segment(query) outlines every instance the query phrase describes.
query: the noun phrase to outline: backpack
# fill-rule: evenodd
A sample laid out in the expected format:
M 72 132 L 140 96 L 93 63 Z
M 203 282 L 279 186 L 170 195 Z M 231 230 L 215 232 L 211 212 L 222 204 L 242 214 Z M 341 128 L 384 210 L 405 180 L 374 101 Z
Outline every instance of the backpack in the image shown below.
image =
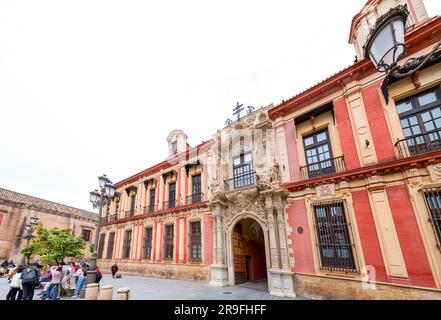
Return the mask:
M 38 278 L 38 274 L 36 270 L 32 268 L 27 268 L 22 272 L 21 277 L 23 286 L 24 285 L 31 285 L 38 286 L 40 283 Z

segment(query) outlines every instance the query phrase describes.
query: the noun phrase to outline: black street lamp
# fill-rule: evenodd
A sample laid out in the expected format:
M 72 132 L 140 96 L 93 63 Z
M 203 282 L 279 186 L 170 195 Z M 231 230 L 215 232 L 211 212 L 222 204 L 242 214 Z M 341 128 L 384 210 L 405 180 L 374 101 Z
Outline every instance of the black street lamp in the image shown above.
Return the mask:
M 99 207 L 99 212 L 98 223 L 96 231 L 94 246 L 93 252 L 90 261 L 90 267 L 87 273 L 87 284 L 95 283 L 96 279 L 96 271 L 98 254 L 97 254 L 101 222 L 102 209 L 103 205 L 108 204 L 115 194 L 115 189 L 111 181 L 107 177 L 106 175 L 101 175 L 103 176 L 98 177 L 99 183 L 99 191 L 97 190 L 90 192 L 90 200 L 92 204 L 94 209 Z
M 405 45 L 405 25 L 409 12 L 406 5 L 400 5 L 379 18 L 371 32 L 364 47 L 364 55 L 371 60 L 379 72 L 384 72 L 387 74 L 382 86 L 382 90 L 386 103 L 388 103 L 388 85 L 393 81 L 401 79 L 413 75 L 424 67 L 428 67 L 433 64 L 441 61 L 441 41 L 437 43 L 430 53 L 417 58 L 411 58 L 402 66 L 398 66 L 398 61 L 404 56 L 406 48 Z

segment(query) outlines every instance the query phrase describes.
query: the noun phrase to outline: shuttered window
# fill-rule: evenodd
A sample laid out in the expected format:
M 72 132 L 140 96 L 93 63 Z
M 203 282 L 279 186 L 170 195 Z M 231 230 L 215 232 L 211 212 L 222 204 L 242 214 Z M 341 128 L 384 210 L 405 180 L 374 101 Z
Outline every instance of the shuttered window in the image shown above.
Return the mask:
M 143 247 L 144 251 L 143 258 L 146 259 L 151 259 L 152 247 L 152 227 L 146 227 L 144 233 L 144 245 Z
M 194 260 L 201 260 L 202 256 L 201 232 L 201 223 L 202 222 L 199 221 L 195 222 L 191 222 L 190 225 L 190 249 L 191 259 Z
M 164 258 L 167 259 L 173 259 L 174 243 L 174 225 L 167 225 L 165 226 L 164 245 L 164 254 L 165 252 Z
M 107 253 L 106 258 L 108 259 L 112 259 L 113 255 L 114 244 L 115 234 L 116 233 L 112 232 L 110 233 L 109 233 L 107 249 Z

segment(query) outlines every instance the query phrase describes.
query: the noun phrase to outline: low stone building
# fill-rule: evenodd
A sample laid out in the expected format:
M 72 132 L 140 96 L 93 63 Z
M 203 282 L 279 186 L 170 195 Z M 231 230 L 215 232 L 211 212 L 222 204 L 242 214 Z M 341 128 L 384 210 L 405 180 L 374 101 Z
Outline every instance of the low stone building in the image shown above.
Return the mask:
M 35 197 L 0 188 L 0 258 L 3 262 L 4 259 L 12 260 L 17 263 L 22 261 L 23 257 L 21 251 L 27 241 L 26 237 L 27 235 L 26 226 L 30 224 L 32 218 L 37 218 L 38 222 L 42 223 L 45 228 L 71 228 L 76 236 L 82 236 L 87 243 L 93 243 L 98 216 L 97 214 Z M 91 255 L 88 244 L 84 251 L 86 259 Z

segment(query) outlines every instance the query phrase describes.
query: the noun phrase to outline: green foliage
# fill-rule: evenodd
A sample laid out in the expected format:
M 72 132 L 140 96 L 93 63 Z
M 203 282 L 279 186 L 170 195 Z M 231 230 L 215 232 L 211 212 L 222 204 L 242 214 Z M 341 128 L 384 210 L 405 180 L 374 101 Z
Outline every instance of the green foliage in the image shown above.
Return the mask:
M 83 258 L 83 251 L 86 245 L 82 238 L 73 236 L 71 229 L 59 229 L 61 228 L 46 229 L 39 225 L 36 230 L 36 237 L 32 239 L 29 245 L 25 246 L 22 251 L 22 254 L 28 257 L 35 255 L 40 255 L 42 262 L 49 263 L 56 263 L 68 257 L 79 259 Z
M 93 243 L 91 243 L 89 247 L 91 253 L 93 253 L 95 249 L 95 244 Z

